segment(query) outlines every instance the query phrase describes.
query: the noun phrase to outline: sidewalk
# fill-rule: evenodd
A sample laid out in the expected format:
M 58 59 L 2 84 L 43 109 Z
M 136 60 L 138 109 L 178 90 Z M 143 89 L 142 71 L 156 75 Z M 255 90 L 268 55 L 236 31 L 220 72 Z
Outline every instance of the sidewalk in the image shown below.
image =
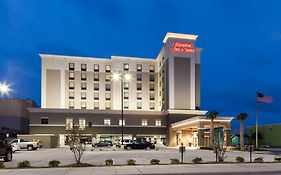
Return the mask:
M 189 174 L 208 174 L 227 173 L 256 174 L 265 174 L 262 172 L 272 172 L 272 174 L 281 174 L 281 164 L 279 163 L 245 164 L 240 163 L 242 164 L 215 164 L 179 165 L 167 165 L 145 166 L 126 166 L 98 167 L 76 168 L 47 168 L 23 169 L 14 169 L 0 170 L 0 175 L 46 175 L 119 175 L 121 174 L 126 175 L 133 174 L 131 175 L 142 174 L 152 174 L 156 175 L 165 174 L 182 174 L 180 175 Z

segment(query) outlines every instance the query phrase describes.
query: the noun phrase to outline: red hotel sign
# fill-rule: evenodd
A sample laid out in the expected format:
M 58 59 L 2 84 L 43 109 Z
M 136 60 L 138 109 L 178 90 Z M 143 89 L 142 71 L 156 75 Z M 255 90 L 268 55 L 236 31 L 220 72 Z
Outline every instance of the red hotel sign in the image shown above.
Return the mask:
M 193 45 L 189 43 L 184 43 L 176 41 L 176 42 L 173 43 L 171 47 L 171 51 L 173 52 L 177 52 L 190 53 L 194 53 L 195 50 L 194 49 Z

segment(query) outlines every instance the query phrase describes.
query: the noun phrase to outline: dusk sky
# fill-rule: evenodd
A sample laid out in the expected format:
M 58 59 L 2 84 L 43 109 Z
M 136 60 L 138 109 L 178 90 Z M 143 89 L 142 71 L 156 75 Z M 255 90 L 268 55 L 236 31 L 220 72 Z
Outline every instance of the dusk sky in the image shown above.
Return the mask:
M 245 121 L 247 125 L 254 125 L 256 108 L 255 91 L 257 90 L 273 97 L 273 104 L 260 104 L 259 122 L 263 124 L 270 123 L 281 123 L 281 95 L 279 91 L 281 87 L 281 1 L 238 0 L 234 1 L 178 0 L 167 1 L 159 0 L 103 0 L 99 1 L 89 0 L 0 0 L 0 82 L 5 82 L 11 84 L 14 91 L 9 97 L 17 97 L 17 88 L 21 97 L 35 100 L 40 105 L 41 73 L 39 53 L 109 58 L 113 55 L 155 58 L 163 45 L 162 41 L 167 32 L 175 32 L 199 35 L 196 47 L 203 47 L 201 62 L 201 101 L 203 110 L 218 110 L 221 116 L 235 116 L 242 112 L 247 112 L 251 117 Z

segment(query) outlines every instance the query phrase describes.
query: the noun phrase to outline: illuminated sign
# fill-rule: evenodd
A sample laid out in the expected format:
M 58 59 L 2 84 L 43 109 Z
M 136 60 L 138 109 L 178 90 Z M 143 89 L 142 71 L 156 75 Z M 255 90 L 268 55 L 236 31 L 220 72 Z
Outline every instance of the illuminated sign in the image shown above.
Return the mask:
M 195 50 L 194 49 L 193 45 L 189 43 L 184 43 L 176 41 L 176 42 L 173 43 L 171 47 L 171 51 L 173 52 L 177 52 L 190 53 L 194 53 Z

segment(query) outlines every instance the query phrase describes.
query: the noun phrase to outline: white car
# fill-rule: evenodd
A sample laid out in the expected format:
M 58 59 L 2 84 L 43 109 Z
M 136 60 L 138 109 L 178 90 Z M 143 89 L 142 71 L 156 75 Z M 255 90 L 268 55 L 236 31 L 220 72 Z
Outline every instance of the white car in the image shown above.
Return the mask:
M 123 145 L 125 145 L 133 143 L 133 140 L 128 139 L 124 139 L 123 141 Z M 121 147 L 122 143 L 121 139 L 116 145 L 116 147 Z
M 20 147 L 18 145 L 14 144 L 12 144 L 12 150 L 14 154 L 15 152 L 20 150 Z
M 39 143 L 37 142 L 32 142 L 26 141 L 22 139 L 15 139 L 11 141 L 12 146 L 13 145 L 16 145 L 20 147 L 20 149 L 28 149 L 26 150 L 30 151 L 38 149 L 39 145 Z

